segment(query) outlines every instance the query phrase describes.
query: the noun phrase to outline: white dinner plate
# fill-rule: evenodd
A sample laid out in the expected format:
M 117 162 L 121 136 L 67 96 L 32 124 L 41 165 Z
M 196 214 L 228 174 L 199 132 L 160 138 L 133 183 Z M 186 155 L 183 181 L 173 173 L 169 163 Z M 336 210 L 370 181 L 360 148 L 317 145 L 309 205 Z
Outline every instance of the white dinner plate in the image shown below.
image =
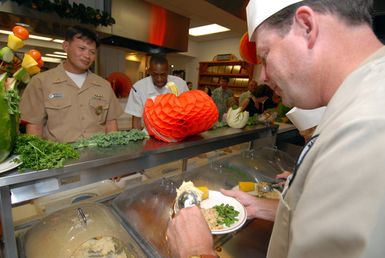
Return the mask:
M 221 192 L 209 190 L 209 198 L 205 200 L 202 201 L 200 205 L 201 207 L 207 209 L 211 208 L 216 205 L 224 204 L 228 204 L 234 207 L 234 209 L 238 211 L 239 213 L 237 217 L 238 220 L 228 227 L 224 225 L 223 224 L 224 228 L 219 230 L 211 230 L 212 234 L 226 234 L 234 231 L 238 229 L 243 226 L 243 225 L 246 221 L 247 217 L 247 213 L 245 208 L 244 207 L 240 202 L 233 198 L 228 196 L 223 195 Z
M 0 163 L 0 173 L 3 173 L 13 169 L 17 167 L 21 164 L 21 162 L 17 162 L 14 160 L 20 156 L 18 155 L 12 155 L 12 156 L 5 160 L 4 162 Z

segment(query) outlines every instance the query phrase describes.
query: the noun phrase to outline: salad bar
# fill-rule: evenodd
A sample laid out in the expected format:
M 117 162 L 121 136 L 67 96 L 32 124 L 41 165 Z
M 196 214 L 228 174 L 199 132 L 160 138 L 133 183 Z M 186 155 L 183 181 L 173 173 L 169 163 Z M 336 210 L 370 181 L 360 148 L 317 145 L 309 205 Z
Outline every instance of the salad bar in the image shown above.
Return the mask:
M 209 131 L 187 138 L 183 142 L 175 143 L 167 143 L 158 141 L 154 139 L 147 139 L 143 141 L 133 142 L 123 146 L 114 146 L 107 148 L 88 148 L 81 151 L 79 159 L 67 161 L 62 168 L 47 169 L 43 170 L 19 172 L 15 169 L 0 177 L 0 203 L 3 231 L 3 238 L 5 245 L 5 257 L 18 257 L 11 209 L 13 205 L 53 193 L 70 189 L 100 181 L 104 179 L 122 175 L 177 160 L 190 158 L 202 153 L 246 142 L 253 141 L 259 138 L 271 137 L 277 130 L 276 126 L 270 127 L 255 125 L 243 129 L 225 128 Z M 46 190 L 36 191 L 36 186 L 43 181 L 48 179 L 56 180 L 56 184 L 52 185 Z M 218 190 L 219 185 L 214 184 L 209 190 Z M 156 208 L 161 210 L 160 206 Z

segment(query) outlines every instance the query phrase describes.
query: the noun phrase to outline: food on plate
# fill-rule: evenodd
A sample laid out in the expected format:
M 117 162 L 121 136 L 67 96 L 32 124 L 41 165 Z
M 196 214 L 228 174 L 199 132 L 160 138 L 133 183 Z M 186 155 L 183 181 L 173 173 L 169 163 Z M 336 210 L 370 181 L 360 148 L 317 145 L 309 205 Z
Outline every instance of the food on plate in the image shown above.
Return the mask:
M 215 208 L 210 208 L 208 209 L 201 209 L 201 210 L 208 225 L 211 231 L 212 230 L 218 230 L 223 229 L 223 225 L 222 225 L 218 223 L 219 215 Z
M 198 186 L 197 188 L 202 191 L 203 195 L 202 193 L 202 200 L 204 200 L 208 198 L 209 196 L 209 191 L 208 187 L 204 186 Z
M 203 192 L 201 190 L 194 186 L 193 182 L 189 181 L 185 182 L 186 181 L 183 181 L 180 187 L 176 189 L 177 194 L 176 198 L 176 202 L 177 201 L 180 195 L 184 192 L 194 192 L 198 198 L 198 202 L 202 201 Z
M 232 205 L 222 203 L 223 204 L 217 205 L 213 207 L 208 209 L 202 209 L 203 214 L 207 223 L 208 223 L 210 229 L 213 230 L 219 230 L 224 228 L 224 226 L 228 227 L 238 221 L 238 217 L 239 213 Z
M 240 190 L 244 192 L 249 192 L 255 190 L 255 183 L 253 182 L 239 182 L 239 190 Z

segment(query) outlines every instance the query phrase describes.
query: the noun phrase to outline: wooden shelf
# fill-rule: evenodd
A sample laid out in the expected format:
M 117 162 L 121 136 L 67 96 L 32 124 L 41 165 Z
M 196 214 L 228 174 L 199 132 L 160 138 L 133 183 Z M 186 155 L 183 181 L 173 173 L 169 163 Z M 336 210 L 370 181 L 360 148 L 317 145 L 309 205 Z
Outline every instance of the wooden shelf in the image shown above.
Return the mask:
M 229 77 L 229 88 L 233 90 L 234 94 L 237 95 L 247 90 L 248 80 L 252 79 L 254 67 L 255 66 L 244 61 L 232 60 L 234 61 L 216 61 L 200 62 L 199 69 L 199 76 L 198 85 L 201 90 L 206 86 L 209 86 L 212 90 L 219 87 L 219 81 L 220 77 Z

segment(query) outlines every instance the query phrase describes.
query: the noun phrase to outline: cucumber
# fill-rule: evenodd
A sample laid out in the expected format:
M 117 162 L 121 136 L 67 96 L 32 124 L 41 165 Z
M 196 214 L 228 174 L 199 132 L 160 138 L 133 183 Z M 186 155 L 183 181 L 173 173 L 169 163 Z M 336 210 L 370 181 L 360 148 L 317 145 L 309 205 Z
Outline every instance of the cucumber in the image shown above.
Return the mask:
M 0 162 L 4 161 L 8 157 L 12 151 L 15 145 L 18 130 L 17 123 L 17 116 L 9 114 L 8 109 L 8 104 L 4 97 L 5 93 L 5 81 L 7 78 L 7 74 L 5 73 L 0 75 Z
M 8 47 L 3 47 L 0 51 L 0 59 L 7 63 L 11 63 L 9 62 L 13 61 L 14 55 L 13 51 Z

